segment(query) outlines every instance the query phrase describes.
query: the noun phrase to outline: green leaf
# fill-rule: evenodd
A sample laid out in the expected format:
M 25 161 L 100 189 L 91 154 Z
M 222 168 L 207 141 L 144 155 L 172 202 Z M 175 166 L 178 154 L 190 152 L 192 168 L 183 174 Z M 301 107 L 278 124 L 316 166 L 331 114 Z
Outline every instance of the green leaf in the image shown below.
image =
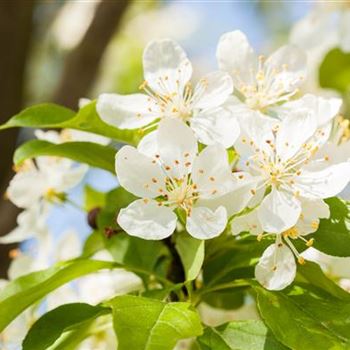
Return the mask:
M 105 245 L 104 238 L 101 232 L 97 231 L 93 231 L 87 238 L 84 244 L 82 256 L 85 257 L 89 257 L 101 250 L 105 249 Z
M 298 273 L 308 282 L 314 286 L 321 289 L 335 297 L 340 299 L 346 301 L 350 302 L 350 293 L 347 292 L 325 276 L 319 265 L 318 264 L 308 261 L 304 264 L 298 266 Z
M 98 191 L 87 184 L 84 189 L 84 208 L 87 212 L 97 207 L 104 207 L 106 204 L 106 193 Z
M 271 331 L 266 327 L 262 321 L 254 320 L 249 320 L 247 321 L 237 321 L 224 324 L 214 328 L 209 327 L 204 330 L 204 334 L 197 339 L 200 346 L 201 350 L 287 350 L 287 348 L 276 340 Z
M 273 292 L 257 286 L 254 288 L 257 294 L 258 305 L 262 318 L 278 340 L 287 346 L 293 349 L 316 349 L 320 350 L 339 349 L 350 349 L 350 303 L 337 299 L 326 293 L 310 286 L 296 286 L 296 285 L 281 292 Z
M 244 305 L 244 296 L 245 298 L 244 289 L 246 288 L 242 288 L 238 289 L 228 289 L 224 291 L 213 292 L 206 294 L 202 297 L 202 301 L 215 308 L 227 310 L 232 310 L 237 309 Z
M 106 170 L 114 174 L 115 172 L 114 167 L 116 150 L 111 147 L 97 144 L 90 142 L 68 142 L 60 144 L 56 144 L 41 140 L 31 140 L 20 146 L 16 151 L 14 155 L 14 163 L 19 164 L 25 160 L 30 158 L 34 158 L 40 156 L 55 156 L 69 158 L 79 162 L 88 164 L 88 165 Z
M 325 57 L 320 67 L 319 72 L 319 79 L 321 87 L 325 88 L 329 88 L 337 90 L 341 92 L 346 92 L 350 87 L 350 53 L 345 53 L 340 50 L 336 48 L 330 51 Z
M 320 226 L 316 232 L 307 236 L 314 239 L 313 247 L 329 255 L 342 257 L 346 257 L 350 256 L 350 207 L 349 203 L 338 198 L 333 197 L 326 200 L 327 203 L 330 209 L 330 218 L 320 220 Z
M 97 306 L 92 306 L 88 304 L 80 303 L 72 303 L 70 304 L 63 305 L 45 314 L 37 321 L 33 325 L 26 336 L 22 344 L 24 350 L 45 350 L 58 339 L 61 335 L 63 333 L 71 327 L 80 323 L 91 320 L 110 312 L 110 309 Z
M 136 145 L 141 136 L 138 130 L 121 130 L 105 123 L 100 119 L 96 111 L 96 102 L 94 101 L 79 110 L 78 113 L 63 107 L 50 103 L 35 105 L 24 110 L 10 119 L 9 121 L 0 127 L 0 130 L 15 127 L 48 128 L 70 128 L 94 133 L 115 139 L 115 140 Z
M 179 234 L 176 238 L 176 249 L 180 256 L 184 269 L 185 273 L 186 281 L 193 280 L 197 277 L 201 269 L 204 259 L 204 249 L 205 245 L 203 240 L 199 240 L 191 237 L 188 233 L 184 232 Z
M 0 332 L 14 319 L 29 306 L 43 298 L 47 294 L 64 284 L 74 279 L 102 269 L 106 269 L 116 267 L 116 264 L 111 262 L 79 259 L 75 259 L 70 261 L 58 264 L 46 270 L 31 273 L 20 277 L 10 282 L 5 288 L 0 291 Z
M 118 350 L 140 349 L 149 350 L 172 350 L 176 344 L 178 340 L 196 336 L 202 334 L 202 327 L 198 313 L 193 309 L 189 303 L 166 303 L 158 300 L 132 296 L 118 296 L 109 303 L 113 310 L 114 327 L 118 338 Z

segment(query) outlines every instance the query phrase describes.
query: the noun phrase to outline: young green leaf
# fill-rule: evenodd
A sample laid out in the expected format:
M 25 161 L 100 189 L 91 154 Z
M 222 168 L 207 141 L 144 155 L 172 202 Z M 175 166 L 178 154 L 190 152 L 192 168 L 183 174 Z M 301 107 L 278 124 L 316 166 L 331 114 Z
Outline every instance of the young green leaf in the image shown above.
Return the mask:
M 84 189 L 84 210 L 89 211 L 97 207 L 103 208 L 106 204 L 106 193 L 98 191 L 92 187 L 88 185 L 86 185 Z
M 280 292 L 271 292 L 259 286 L 254 287 L 257 294 L 258 305 L 262 318 L 278 340 L 287 346 L 293 349 L 316 349 L 320 350 L 339 349 L 350 349 L 350 323 L 349 319 L 350 309 L 350 303 L 337 299 L 326 293 L 311 286 L 295 286 L 284 291 Z
M 27 159 L 42 156 L 55 156 L 69 158 L 79 162 L 88 164 L 88 165 L 106 170 L 114 174 L 115 173 L 114 166 L 116 150 L 109 146 L 105 146 L 90 142 L 70 142 L 59 144 L 55 144 L 42 140 L 31 140 L 20 146 L 16 151 L 14 155 L 14 163 L 19 164 Z
M 266 327 L 262 321 L 254 320 L 248 320 L 246 321 L 237 321 L 224 324 L 214 328 L 208 327 L 204 330 L 204 334 L 197 339 L 201 350 L 285 350 L 289 349 L 282 344 L 278 342 L 270 330 Z
M 346 257 L 350 256 L 350 204 L 347 202 L 335 197 L 326 200 L 327 203 L 330 209 L 330 219 L 321 219 L 319 228 L 315 233 L 307 236 L 309 238 L 314 238 L 314 242 L 313 247 L 329 255 L 342 257 Z
M 31 273 L 20 277 L 10 282 L 4 289 L 0 291 L 0 332 L 25 309 L 62 285 L 74 279 L 102 269 L 106 269 L 116 267 L 116 264 L 111 262 L 79 259 L 75 259 L 70 261 L 58 264 L 46 270 Z
M 179 234 L 176 238 L 176 243 L 175 247 L 179 254 L 183 265 L 185 273 L 186 281 L 194 280 L 198 275 L 202 267 L 204 259 L 204 249 L 205 245 L 203 240 L 199 240 L 192 237 L 184 232 Z
M 80 303 L 64 304 L 45 314 L 37 321 L 33 325 L 26 336 L 22 344 L 22 350 L 46 350 L 51 345 L 66 331 L 71 327 L 84 322 L 92 320 L 100 316 L 110 312 L 110 309 L 97 306 L 92 306 L 88 304 Z
M 48 128 L 70 128 L 94 133 L 111 138 L 118 141 L 136 145 L 141 136 L 138 130 L 120 130 L 103 122 L 98 115 L 96 111 L 96 102 L 94 101 L 81 108 L 77 113 L 69 109 L 50 103 L 35 105 L 28 108 L 22 111 L 18 114 L 14 116 L 6 123 L 0 127 L 0 130 L 15 127 Z
M 109 304 L 113 310 L 114 328 L 118 338 L 118 350 L 140 349 L 147 350 L 172 350 L 179 340 L 200 335 L 203 331 L 198 313 L 193 309 L 189 303 L 180 302 L 176 303 L 166 303 L 158 300 L 126 295 L 114 298 Z
M 336 48 L 332 50 L 327 54 L 322 63 L 319 70 L 319 79 L 321 87 L 334 89 L 340 92 L 345 92 L 349 89 L 350 85 L 350 54 L 342 52 L 341 50 Z
M 335 297 L 342 300 L 350 302 L 350 294 L 336 284 L 328 278 L 325 275 L 321 269 L 320 266 L 315 263 L 308 261 L 307 263 L 298 266 L 298 274 L 302 276 L 308 282 L 316 287 L 321 289 Z

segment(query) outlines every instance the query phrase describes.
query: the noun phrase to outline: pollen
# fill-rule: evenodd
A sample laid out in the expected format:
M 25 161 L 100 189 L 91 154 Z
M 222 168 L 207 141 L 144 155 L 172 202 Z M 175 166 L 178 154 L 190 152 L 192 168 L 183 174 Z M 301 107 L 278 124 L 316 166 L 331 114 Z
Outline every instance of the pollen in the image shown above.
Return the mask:
M 179 160 L 175 160 L 174 162 L 177 166 L 178 165 L 180 164 Z
M 315 220 L 316 221 L 312 221 L 311 224 L 312 229 L 318 229 L 319 225 L 319 222 Z
M 256 194 L 256 190 L 252 189 L 250 191 L 254 196 Z
M 191 162 L 186 162 L 185 165 L 187 167 L 191 166 Z
M 159 182 L 158 181 L 156 178 L 152 178 L 152 182 L 155 183 Z
M 211 176 L 210 178 L 209 176 L 209 180 L 213 182 L 215 181 L 215 178 Z
M 144 204 L 148 204 L 149 202 L 150 201 L 146 198 L 143 199 Z
M 198 171 L 200 174 L 204 174 L 204 170 L 203 169 L 199 169 Z
M 238 177 L 239 179 L 243 179 L 244 177 L 244 175 L 239 175 Z

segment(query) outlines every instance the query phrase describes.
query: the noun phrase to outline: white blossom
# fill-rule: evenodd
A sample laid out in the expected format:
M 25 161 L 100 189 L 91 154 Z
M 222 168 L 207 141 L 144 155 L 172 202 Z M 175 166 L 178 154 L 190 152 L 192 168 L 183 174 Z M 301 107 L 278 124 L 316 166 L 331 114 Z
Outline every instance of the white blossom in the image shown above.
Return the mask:
M 190 125 L 200 142 L 208 145 L 219 143 L 227 147 L 233 144 L 239 133 L 239 127 L 237 121 L 224 106 L 227 99 L 233 90 L 232 80 L 227 73 L 217 71 L 209 74 L 202 78 L 193 89 L 190 80 L 192 73 L 192 66 L 184 51 L 176 42 L 166 39 L 151 42 L 144 51 L 143 62 L 145 82 L 139 87 L 146 92 L 129 95 L 103 94 L 98 98 L 97 110 L 101 118 L 107 123 L 122 129 L 148 128 L 157 125 L 158 121 L 165 118 L 177 118 Z
M 163 239 L 172 234 L 176 227 L 177 217 L 173 211 L 180 208 L 186 215 L 186 229 L 194 238 L 205 239 L 217 236 L 225 229 L 227 221 L 227 213 L 224 206 L 220 205 L 211 210 L 207 205 L 200 206 L 201 200 L 208 200 L 217 198 L 235 189 L 239 190 L 238 180 L 232 175 L 225 148 L 219 145 L 210 145 L 198 154 L 197 142 L 192 130 L 180 121 L 175 119 L 166 119 L 161 123 L 157 132 L 153 136 L 156 140 L 156 147 L 146 148 L 142 143 L 139 150 L 129 146 L 124 146 L 116 155 L 116 170 L 121 186 L 137 196 L 143 198 L 133 202 L 126 208 L 121 210 L 118 217 L 118 223 L 128 234 L 147 239 Z M 242 179 L 242 186 L 246 183 Z

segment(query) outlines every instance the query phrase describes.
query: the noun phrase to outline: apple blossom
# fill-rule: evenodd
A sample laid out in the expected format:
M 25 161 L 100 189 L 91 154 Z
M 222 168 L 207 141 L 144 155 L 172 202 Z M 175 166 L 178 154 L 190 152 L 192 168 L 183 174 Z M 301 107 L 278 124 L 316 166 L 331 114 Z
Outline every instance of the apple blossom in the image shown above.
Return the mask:
M 302 240 L 309 248 L 313 243 L 313 239 L 308 240 L 303 237 L 318 230 L 320 218 L 328 218 L 330 214 L 328 205 L 318 198 L 317 200 L 303 200 L 301 203 L 301 213 L 296 224 L 292 227 L 282 232 L 277 232 L 269 231 L 264 233 L 257 209 L 255 209 L 246 214 L 234 218 L 231 223 L 231 230 L 234 235 L 247 231 L 257 236 L 259 241 L 264 236 L 275 236 L 275 243 L 267 247 L 255 268 L 255 277 L 266 288 L 272 290 L 279 290 L 283 289 L 293 282 L 296 272 L 296 267 L 295 258 L 303 265 L 304 259 L 294 246 L 293 241 L 298 239 Z
M 181 209 L 186 215 L 186 229 L 194 238 L 205 239 L 212 238 L 222 233 L 226 226 L 227 220 L 227 213 L 224 206 L 218 205 L 213 210 L 198 204 L 202 200 L 210 200 L 221 196 L 235 188 L 239 190 L 238 181 L 232 176 L 225 149 L 219 145 L 212 145 L 207 147 L 197 156 L 197 142 L 194 134 L 190 128 L 178 120 L 174 119 L 166 119 L 160 123 L 156 136 L 156 153 L 153 158 L 130 146 L 124 146 L 116 155 L 116 171 L 120 185 L 130 192 L 144 199 L 139 199 L 133 202 L 126 208 L 121 210 L 118 217 L 118 223 L 128 234 L 147 239 L 163 239 L 172 234 L 176 227 L 177 217 L 172 210 Z M 245 180 L 241 180 L 243 185 Z
M 265 113 L 268 108 L 287 101 L 298 93 L 298 88 L 305 78 L 305 72 L 306 58 L 304 52 L 294 45 L 283 46 L 266 59 L 264 56 L 257 56 L 244 34 L 240 31 L 235 31 L 226 33 L 220 37 L 217 49 L 217 56 L 218 64 L 220 69 L 229 73 L 232 77 L 235 90 L 240 99 L 234 99 L 231 108 L 230 108 L 234 115 L 241 117 L 256 111 Z
M 143 57 L 144 74 L 145 80 L 141 87 L 145 94 L 120 95 L 116 94 L 103 94 L 99 96 L 96 108 L 102 120 L 121 129 L 133 129 L 147 126 L 147 128 L 157 125 L 158 121 L 165 118 L 174 118 L 182 120 L 190 125 L 200 142 L 208 145 L 219 143 L 227 148 L 233 144 L 239 133 L 239 127 L 236 120 L 224 106 L 227 99 L 233 90 L 232 79 L 227 73 L 217 71 L 209 74 L 202 78 L 194 88 L 190 83 L 192 72 L 192 66 L 183 49 L 174 41 L 166 39 L 151 42 L 145 49 Z

